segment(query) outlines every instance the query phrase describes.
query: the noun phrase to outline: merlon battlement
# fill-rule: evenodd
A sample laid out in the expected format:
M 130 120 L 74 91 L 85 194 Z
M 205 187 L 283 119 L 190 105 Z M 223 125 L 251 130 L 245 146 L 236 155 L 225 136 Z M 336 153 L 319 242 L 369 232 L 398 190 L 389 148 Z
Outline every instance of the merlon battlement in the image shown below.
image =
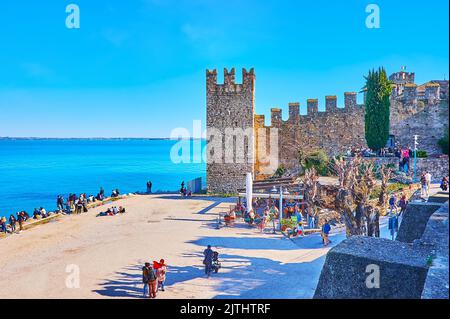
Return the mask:
M 244 67 L 242 70 L 242 84 L 236 84 L 235 73 L 235 68 L 232 68 L 229 72 L 227 68 L 224 68 L 224 83 L 222 84 L 217 83 L 217 69 L 210 70 L 206 69 L 207 87 L 208 91 L 219 91 L 224 90 L 227 92 L 239 92 L 245 89 L 254 89 L 255 75 L 253 67 L 248 72 Z
M 271 127 L 281 127 L 283 123 L 298 124 L 300 123 L 301 118 L 309 117 L 309 118 L 318 116 L 322 117 L 337 113 L 346 113 L 350 114 L 353 112 L 357 112 L 362 110 L 362 106 L 357 104 L 357 92 L 344 92 L 344 108 L 337 108 L 337 96 L 331 95 L 325 97 L 325 111 L 319 113 L 319 103 L 318 99 L 307 99 L 307 115 L 300 115 L 300 102 L 291 102 L 288 104 L 289 108 L 289 117 L 287 121 L 282 121 L 282 108 L 271 108 Z M 264 119 L 264 115 L 255 115 L 255 121 L 259 123 L 263 127 Z

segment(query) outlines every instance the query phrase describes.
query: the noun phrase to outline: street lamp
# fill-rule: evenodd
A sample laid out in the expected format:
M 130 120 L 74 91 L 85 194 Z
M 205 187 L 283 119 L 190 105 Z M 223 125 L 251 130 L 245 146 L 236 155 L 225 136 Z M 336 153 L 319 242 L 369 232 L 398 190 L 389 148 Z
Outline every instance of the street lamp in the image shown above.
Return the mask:
M 280 191 L 279 208 L 279 222 L 280 232 L 281 232 L 282 225 L 282 221 L 283 209 L 282 211 L 283 205 L 282 206 L 283 197 L 283 193 L 282 186 L 280 186 Z

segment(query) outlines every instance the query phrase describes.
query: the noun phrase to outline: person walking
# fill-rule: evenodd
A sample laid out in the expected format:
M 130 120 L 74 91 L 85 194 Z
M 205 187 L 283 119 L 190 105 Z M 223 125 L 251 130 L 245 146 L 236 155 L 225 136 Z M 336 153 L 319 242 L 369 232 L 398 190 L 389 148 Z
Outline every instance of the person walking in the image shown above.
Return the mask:
M 398 218 L 396 213 L 390 213 L 389 219 L 388 222 L 388 228 L 390 231 L 391 237 L 393 241 L 395 239 L 395 235 L 398 231 Z
M 421 197 L 425 199 L 426 198 L 429 196 L 428 185 L 426 178 L 425 173 L 422 173 L 420 178 L 421 190 Z
M 143 279 L 142 277 L 143 285 L 143 297 L 148 297 L 150 296 L 149 289 L 149 279 L 150 267 L 150 263 L 146 262 L 142 269 Z M 148 295 L 147 293 L 148 291 Z
M 427 185 L 428 193 L 431 190 L 432 176 L 430 172 L 428 171 L 426 171 L 425 176 L 426 181 Z
M 149 297 L 154 299 L 155 297 L 156 299 L 157 291 L 157 277 L 155 271 L 152 266 L 152 265 L 149 264 L 148 282 L 149 288 Z
M 396 214 L 397 212 L 397 198 L 395 194 L 396 193 L 392 193 L 390 198 L 389 199 L 390 214 L 391 213 L 394 211 Z
M 408 204 L 408 202 L 406 198 L 406 195 L 403 194 L 399 202 L 400 210 L 399 217 L 405 212 L 407 204 Z
M 151 190 L 152 188 L 152 183 L 153 182 L 149 181 L 147 183 L 147 193 L 149 194 L 153 191 Z
M 210 277 L 210 274 L 212 270 L 212 264 L 214 251 L 211 249 L 211 245 L 209 245 L 208 244 L 207 249 L 204 250 L 203 255 L 204 253 L 204 258 L 203 263 L 205 266 L 205 273 L 208 278 Z
M 19 225 L 19 234 L 23 229 L 23 223 L 25 219 L 24 212 L 19 212 L 17 217 L 19 218 L 17 218 Z
M 161 287 L 161 291 L 165 291 L 165 284 L 167 267 L 165 264 L 165 260 L 163 259 L 162 258 L 158 264 L 158 268 L 156 270 L 156 274 L 158 282 L 157 290 L 158 288 L 158 291 Z
M 329 234 L 331 230 L 331 227 L 327 219 L 322 227 L 321 235 L 322 233 L 323 242 L 324 246 L 327 246 L 330 242 L 329 238 Z

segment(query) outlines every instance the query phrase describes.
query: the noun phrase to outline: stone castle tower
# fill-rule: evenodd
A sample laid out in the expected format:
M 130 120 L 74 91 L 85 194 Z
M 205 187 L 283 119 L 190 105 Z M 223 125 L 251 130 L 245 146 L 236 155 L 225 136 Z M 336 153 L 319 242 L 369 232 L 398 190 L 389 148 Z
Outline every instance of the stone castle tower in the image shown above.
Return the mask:
M 217 70 L 206 70 L 207 114 L 207 191 L 215 193 L 230 193 L 235 192 L 237 188 L 245 188 L 245 173 L 254 173 L 254 140 L 253 135 L 255 104 L 255 76 L 253 68 L 248 72 L 243 68 L 242 73 L 242 84 L 235 84 L 235 68 L 230 71 L 224 68 L 224 84 L 217 84 Z M 249 134 L 241 134 L 245 131 Z

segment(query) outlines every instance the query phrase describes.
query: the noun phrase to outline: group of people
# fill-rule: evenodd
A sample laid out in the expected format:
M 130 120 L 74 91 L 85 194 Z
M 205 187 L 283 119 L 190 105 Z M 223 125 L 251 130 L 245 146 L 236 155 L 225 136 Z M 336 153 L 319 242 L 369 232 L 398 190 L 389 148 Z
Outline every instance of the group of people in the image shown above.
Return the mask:
M 192 196 L 192 192 L 188 190 L 185 186 L 185 182 L 183 181 L 182 181 L 180 189 L 180 192 L 181 196 L 185 197 L 189 197 Z
M 410 146 L 404 147 L 398 145 L 395 147 L 386 147 L 382 148 L 376 152 L 369 148 L 352 148 L 347 150 L 346 156 L 351 157 L 359 156 L 366 157 L 380 156 L 381 157 L 397 157 L 399 160 L 399 171 L 403 172 L 408 173 L 410 166 L 410 159 L 414 157 L 414 152 Z
M 14 216 L 14 214 L 11 214 L 8 220 L 4 215 L 0 219 L 0 226 L 1 232 L 6 233 L 4 234 L 8 233 L 8 224 L 10 227 L 10 232 L 13 233 L 17 232 L 16 228 L 17 224 L 19 225 L 19 231 L 20 233 L 23 229 L 23 223 L 30 218 L 29 214 L 24 211 L 22 211 L 17 213 L 17 216 Z
M 165 291 L 165 282 L 166 278 L 167 266 L 164 259 L 162 259 L 158 262 L 153 260 L 153 265 L 148 262 L 146 262 L 142 268 L 143 277 L 142 282 L 143 280 L 143 296 L 150 298 L 156 298 L 158 290 Z
M 421 196 L 424 200 L 429 197 L 429 195 L 432 179 L 432 175 L 427 171 L 423 171 L 420 177 L 421 192 Z
M 80 214 L 83 212 L 88 212 L 88 204 L 96 200 L 92 195 L 88 196 L 85 193 L 78 195 L 70 193 L 68 197 L 67 201 L 65 201 L 63 196 L 58 195 L 57 200 L 57 207 L 59 212 L 63 214 L 72 214 L 70 213 Z
M 399 221 L 400 218 L 404 213 L 408 204 L 408 201 L 405 194 L 401 194 L 400 200 L 395 193 L 392 193 L 388 201 L 389 206 L 388 221 L 388 228 L 390 232 L 391 238 L 393 241 L 395 238 L 395 236 L 398 231 L 400 222 Z
M 101 212 L 96 216 L 114 216 L 118 214 L 124 214 L 126 211 L 124 207 L 120 206 L 117 208 L 116 206 L 112 206 L 114 207 L 108 208 L 105 212 Z
M 0 217 L 0 231 L 4 233 L 16 233 L 22 231 L 24 222 L 30 219 L 43 219 L 55 214 L 80 214 L 83 212 L 88 212 L 88 205 L 93 202 L 100 201 L 105 199 L 105 191 L 101 186 L 99 193 L 95 197 L 92 195 L 87 196 L 85 192 L 79 195 L 70 193 L 66 200 L 62 195 L 58 195 L 56 201 L 56 211 L 47 211 L 44 207 L 34 208 L 32 217 L 25 211 L 20 211 L 15 214 L 11 214 L 9 218 L 5 216 Z M 105 212 L 114 215 L 117 213 L 124 213 L 125 209 L 121 207 L 118 208 L 114 207 Z M 114 189 L 112 192 L 111 197 L 116 197 L 120 195 L 119 189 Z
M 376 156 L 377 155 L 373 150 L 369 148 L 359 147 L 360 148 L 352 147 L 354 148 L 349 148 L 346 153 L 346 156 L 351 157 L 361 156 L 366 157 Z

